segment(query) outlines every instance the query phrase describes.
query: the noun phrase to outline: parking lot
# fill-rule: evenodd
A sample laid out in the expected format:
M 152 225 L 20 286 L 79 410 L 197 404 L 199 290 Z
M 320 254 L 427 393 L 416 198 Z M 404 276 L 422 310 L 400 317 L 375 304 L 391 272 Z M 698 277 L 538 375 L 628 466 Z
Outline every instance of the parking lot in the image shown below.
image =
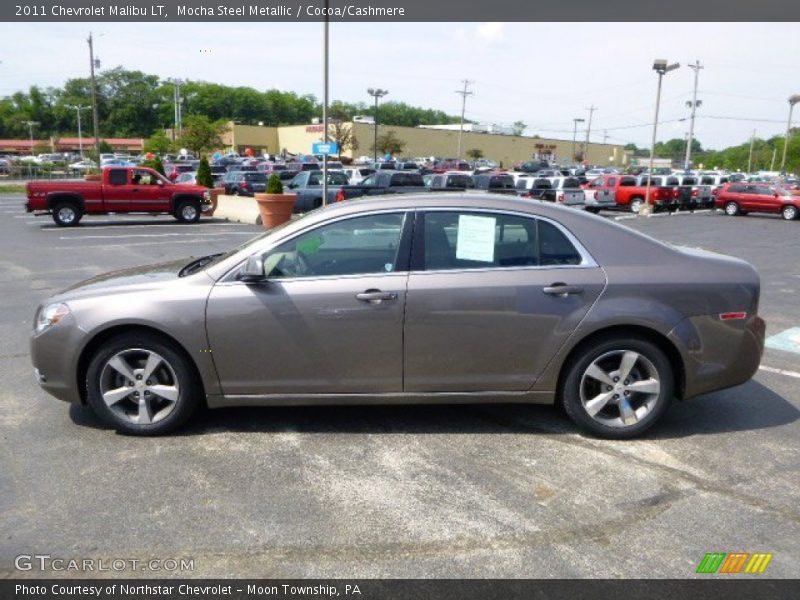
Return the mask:
M 422 406 L 229 409 L 205 412 L 178 435 L 152 439 L 121 436 L 104 426 L 88 409 L 64 404 L 43 393 L 34 381 L 27 345 L 35 308 L 43 299 L 77 281 L 113 269 L 226 250 L 259 233 L 259 228 L 206 219 L 197 225 L 181 225 L 170 217 L 126 216 L 88 217 L 78 228 L 57 228 L 49 218 L 25 214 L 22 196 L 0 196 L 0 512 L 0 574 L 39 577 L 41 573 L 14 571 L 16 555 L 39 553 L 66 558 L 193 558 L 194 572 L 126 572 L 130 576 L 366 577 L 691 578 L 706 552 L 767 552 L 775 555 L 762 577 L 797 577 L 800 560 L 800 427 L 800 355 L 767 347 L 759 373 L 747 384 L 677 404 L 643 440 L 616 442 L 585 437 L 552 406 Z M 651 217 L 606 216 L 662 240 L 735 255 L 752 263 L 762 276 L 761 312 L 771 337 L 799 325 L 800 262 L 796 252 L 800 222 L 784 222 L 777 216 L 728 217 L 705 212 Z

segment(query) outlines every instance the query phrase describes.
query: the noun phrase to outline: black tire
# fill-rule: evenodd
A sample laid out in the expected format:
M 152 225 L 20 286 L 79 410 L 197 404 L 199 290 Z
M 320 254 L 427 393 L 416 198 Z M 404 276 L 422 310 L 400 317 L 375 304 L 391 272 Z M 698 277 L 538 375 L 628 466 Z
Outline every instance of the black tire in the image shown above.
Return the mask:
M 585 207 L 585 210 L 591 213 L 596 215 L 599 214 L 600 210 L 598 207 Z
M 152 334 L 143 332 L 122 334 L 109 340 L 95 353 L 88 367 L 86 380 L 88 404 L 97 415 L 121 433 L 144 436 L 160 435 L 173 431 L 185 423 L 198 408 L 202 394 L 202 388 L 195 373 L 187 358 L 171 344 Z M 152 422 L 146 423 L 135 422 L 132 408 L 139 408 L 134 398 L 130 396 L 116 402 L 113 411 L 103 398 L 102 389 L 109 376 L 126 378 L 107 364 L 110 360 L 123 353 L 136 359 L 139 354 L 143 357 L 149 353 L 157 355 L 163 361 L 150 377 L 158 383 L 163 383 L 162 374 L 168 380 L 174 377 L 177 390 L 177 399 L 173 403 L 167 402 L 156 395 L 152 396 L 149 413 L 152 413 Z M 136 393 L 136 387 L 130 387 L 132 394 Z M 114 387 L 125 384 L 113 383 Z M 134 362 L 125 362 L 130 367 Z M 136 385 L 143 384 L 140 380 Z
M 629 206 L 630 212 L 634 214 L 639 214 L 641 207 L 644 203 L 644 199 L 640 197 L 635 197 L 631 199 Z
M 175 208 L 174 217 L 179 221 L 183 223 L 194 223 L 200 220 L 201 213 L 200 204 L 195 200 L 182 200 L 177 202 Z
M 58 226 L 67 227 L 77 226 L 83 216 L 83 212 L 77 203 L 70 201 L 63 201 L 55 204 L 52 209 L 52 216 L 53 220 Z
M 741 210 L 737 202 L 729 201 L 724 204 L 723 209 L 726 215 L 731 216 L 737 216 L 741 214 Z
M 583 430 L 595 436 L 611 439 L 628 439 L 638 436 L 655 424 L 667 409 L 672 400 L 674 388 L 674 376 L 672 367 L 664 352 L 648 340 L 638 337 L 614 336 L 599 339 L 579 349 L 566 367 L 559 400 L 568 416 Z M 644 394 L 633 392 L 623 400 L 635 411 L 646 409 L 634 423 L 612 425 L 608 422 L 622 419 L 621 401 L 610 399 L 596 416 L 590 415 L 581 398 L 582 385 L 588 390 L 593 386 L 600 387 L 599 395 L 611 395 L 618 391 L 585 374 L 587 370 L 596 361 L 608 360 L 610 365 L 615 363 L 618 355 L 630 352 L 640 356 L 628 377 L 634 384 L 650 369 L 654 369 L 657 375 L 656 379 L 659 384 L 658 393 Z M 590 392 L 591 398 L 596 398 L 595 392 Z M 623 396 L 621 391 L 615 398 Z M 622 385 L 621 381 L 612 385 Z
M 789 204 L 791 205 L 786 205 L 782 208 L 781 215 L 783 219 L 789 221 L 797 219 L 798 215 L 798 210 L 796 206 Z

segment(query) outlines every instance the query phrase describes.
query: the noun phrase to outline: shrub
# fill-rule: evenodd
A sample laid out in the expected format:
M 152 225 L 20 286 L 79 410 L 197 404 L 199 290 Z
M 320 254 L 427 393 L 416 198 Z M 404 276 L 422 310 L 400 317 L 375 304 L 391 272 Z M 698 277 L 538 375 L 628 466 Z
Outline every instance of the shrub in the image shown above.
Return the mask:
M 279 175 L 274 173 L 270 176 L 268 180 L 266 192 L 270 194 L 283 194 L 284 191 L 282 182 L 281 181 Z
M 200 161 L 197 172 L 197 184 L 209 188 L 213 188 L 214 186 L 213 178 L 211 172 L 209 163 L 205 155 Z

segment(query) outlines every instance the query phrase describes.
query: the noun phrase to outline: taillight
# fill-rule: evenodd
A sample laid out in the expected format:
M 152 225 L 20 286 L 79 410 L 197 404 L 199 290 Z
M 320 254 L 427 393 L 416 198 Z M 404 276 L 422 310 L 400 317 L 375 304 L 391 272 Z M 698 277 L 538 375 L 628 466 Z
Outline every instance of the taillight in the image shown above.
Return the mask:
M 674 188 L 672 192 L 672 197 L 675 198 L 679 198 L 680 196 L 680 192 L 678 188 Z
M 242 181 L 244 182 L 241 182 L 240 187 L 241 189 L 245 189 L 245 191 L 248 187 L 248 185 L 246 181 Z
M 721 321 L 737 320 L 743 320 L 747 318 L 747 312 L 743 311 L 737 312 L 730 312 L 718 314 Z
M 563 193 L 558 195 L 558 202 L 564 203 L 564 195 Z
M 345 195 L 344 191 L 341 189 L 336 193 L 335 200 L 337 202 L 341 202 L 345 200 Z
M 693 188 L 692 191 L 692 196 L 695 197 L 699 195 L 699 189 L 695 188 Z

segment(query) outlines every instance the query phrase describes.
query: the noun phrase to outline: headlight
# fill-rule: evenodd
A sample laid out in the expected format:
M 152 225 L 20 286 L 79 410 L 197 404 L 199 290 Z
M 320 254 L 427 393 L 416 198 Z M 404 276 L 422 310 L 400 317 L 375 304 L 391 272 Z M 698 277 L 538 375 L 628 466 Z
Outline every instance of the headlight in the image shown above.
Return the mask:
M 57 324 L 66 316 L 70 313 L 68 306 L 62 303 L 55 303 L 43 307 L 39 312 L 36 319 L 35 328 L 35 333 L 40 333 L 52 326 Z
M 209 191 L 208 190 L 204 192 L 204 197 L 206 200 L 210 200 L 211 196 Z

